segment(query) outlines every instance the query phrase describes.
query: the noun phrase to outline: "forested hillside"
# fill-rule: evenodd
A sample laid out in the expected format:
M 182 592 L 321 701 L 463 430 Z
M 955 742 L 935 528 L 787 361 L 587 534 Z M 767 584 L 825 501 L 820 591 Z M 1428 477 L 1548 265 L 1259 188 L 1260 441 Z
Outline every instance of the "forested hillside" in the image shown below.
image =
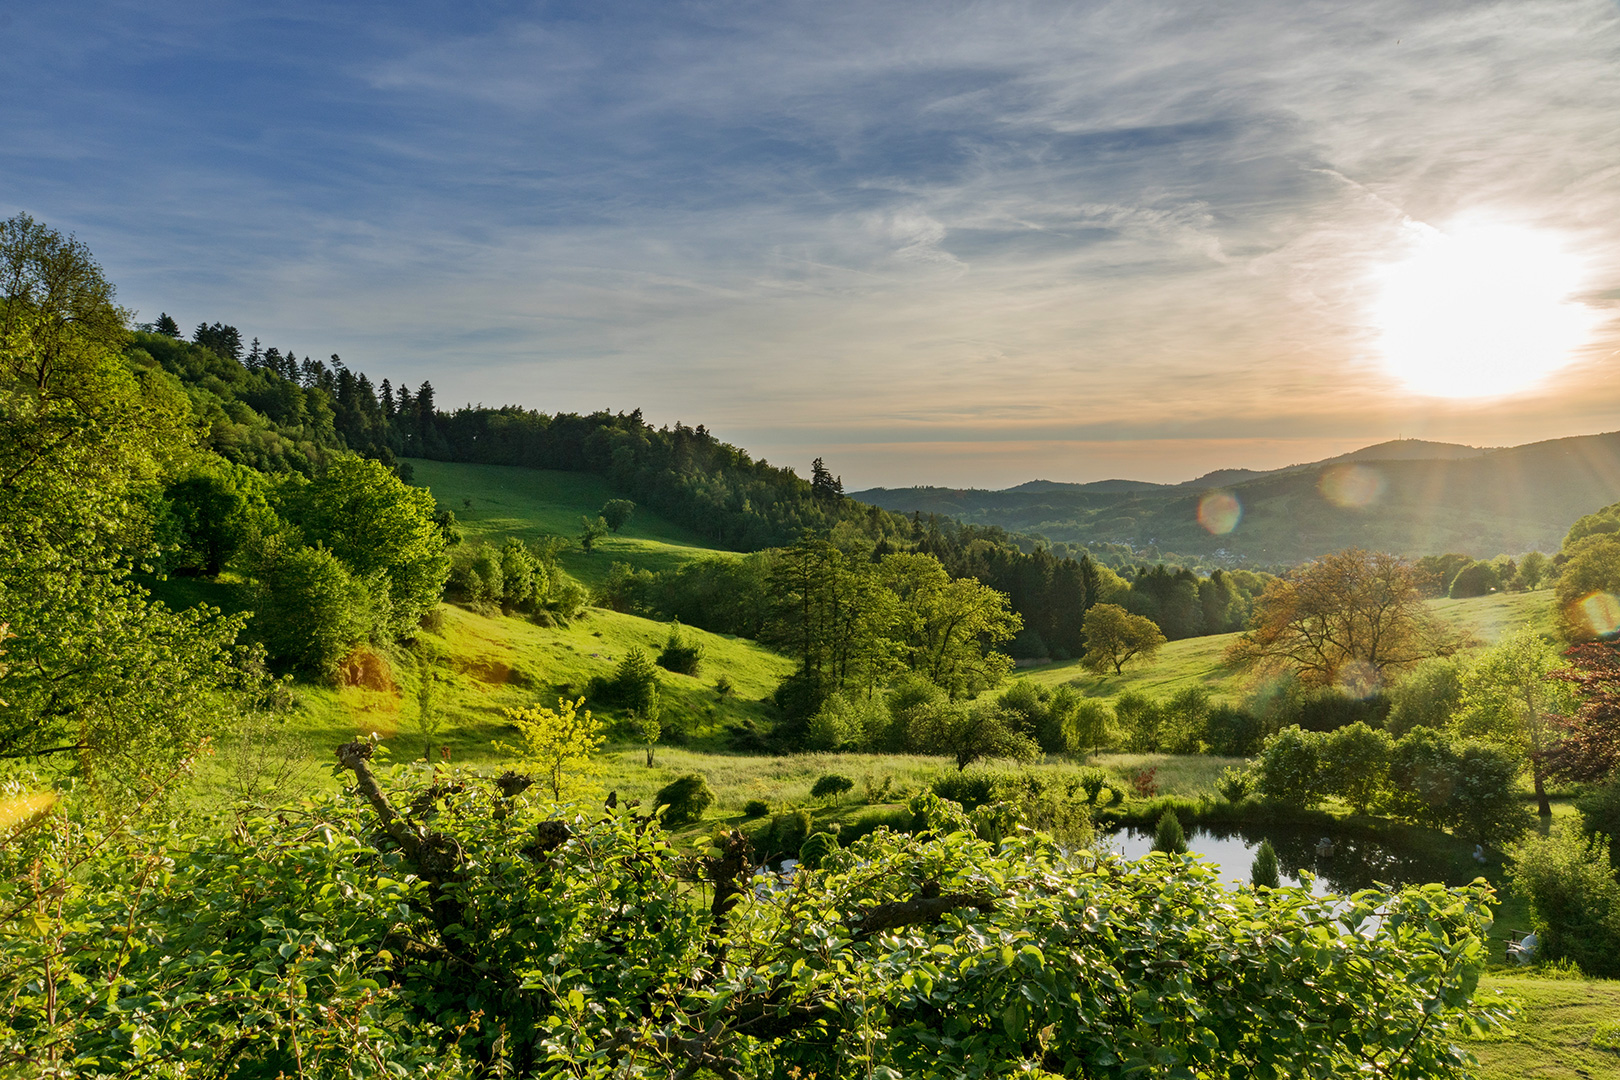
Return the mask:
M 856 497 L 892 511 L 932 513 L 1081 545 L 1119 543 L 1194 556 L 1219 553 L 1261 565 L 1290 564 L 1354 545 L 1410 556 L 1453 550 L 1484 559 L 1500 552 L 1555 551 L 1569 525 L 1584 513 L 1620 498 L 1620 433 L 1606 433 L 1486 451 L 1431 444 L 1386 444 L 1327 461 L 1258 474 L 1235 469 L 1172 487 L 1108 482 L 1087 485 L 1029 484 L 998 492 L 931 488 L 862 491 Z M 1212 506 L 1206 501 L 1212 494 L 1228 501 Z

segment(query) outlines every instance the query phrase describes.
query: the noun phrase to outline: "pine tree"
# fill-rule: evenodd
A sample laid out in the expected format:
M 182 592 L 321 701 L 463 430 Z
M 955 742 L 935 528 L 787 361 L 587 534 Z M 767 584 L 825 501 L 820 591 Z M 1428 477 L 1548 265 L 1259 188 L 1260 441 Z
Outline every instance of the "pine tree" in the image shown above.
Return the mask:
M 1277 855 L 1269 840 L 1263 840 L 1254 859 L 1251 870 L 1251 882 L 1256 886 L 1275 888 L 1280 887 L 1280 873 Z

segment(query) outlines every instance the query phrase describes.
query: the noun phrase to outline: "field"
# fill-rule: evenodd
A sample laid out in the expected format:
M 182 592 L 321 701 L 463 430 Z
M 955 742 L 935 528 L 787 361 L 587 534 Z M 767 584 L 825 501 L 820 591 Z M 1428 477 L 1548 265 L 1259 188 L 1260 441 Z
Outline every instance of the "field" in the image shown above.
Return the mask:
M 466 542 L 499 542 L 510 536 L 529 542 L 548 535 L 578 538 L 583 516 L 595 517 L 607 500 L 621 497 L 603 479 L 591 474 L 488 465 L 456 464 L 411 458 L 415 483 L 432 490 L 441 509 L 453 510 Z M 705 540 L 692 531 L 670 523 L 640 505 L 619 534 L 608 534 L 589 555 L 574 546 L 561 552 L 561 564 L 566 571 L 589 587 L 603 580 L 614 561 L 653 571 L 668 569 L 693 559 L 724 554 L 710 548 Z
M 1223 634 L 1172 641 L 1163 646 L 1152 663 L 1128 665 L 1122 675 L 1096 675 L 1086 670 L 1078 660 L 1052 663 L 1021 669 L 1015 675 L 1048 686 L 1071 684 L 1091 697 L 1108 698 L 1128 690 L 1142 691 L 1153 697 L 1167 697 L 1188 686 L 1203 686 L 1217 699 L 1237 700 L 1249 690 L 1249 677 L 1224 665 L 1224 653 L 1239 635 Z M 1552 629 L 1551 590 L 1499 594 L 1456 600 L 1443 598 L 1429 601 L 1430 608 L 1439 618 L 1473 635 L 1482 644 L 1493 644 L 1507 632 L 1529 623 L 1540 629 Z

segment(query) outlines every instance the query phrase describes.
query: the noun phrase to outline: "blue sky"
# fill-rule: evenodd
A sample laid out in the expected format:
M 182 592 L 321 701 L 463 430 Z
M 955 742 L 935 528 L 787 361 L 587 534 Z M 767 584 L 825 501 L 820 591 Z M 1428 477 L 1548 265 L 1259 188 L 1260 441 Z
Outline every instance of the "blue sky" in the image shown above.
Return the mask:
M 1182 479 L 1222 466 L 1266 467 L 1315 458 L 1403 434 L 1490 446 L 1620 427 L 1620 12 L 1606 2 L 1112 4 L 952 3 L 237 4 L 157 2 L 8 5 L 0 14 L 0 215 L 22 210 L 86 240 L 139 316 L 231 322 L 268 345 L 342 357 L 377 378 L 435 382 L 441 402 L 518 403 L 547 410 L 640 407 L 655 421 L 686 420 L 801 471 L 820 453 L 851 487 L 912 482 L 1001 486 L 1036 477 Z M 1579 303 L 1597 327 L 1564 368 L 1509 400 L 1453 401 L 1410 394 L 1384 368 L 1370 309 L 1375 277 L 1423 232 L 1464 218 L 1542 231 L 1580 261 Z

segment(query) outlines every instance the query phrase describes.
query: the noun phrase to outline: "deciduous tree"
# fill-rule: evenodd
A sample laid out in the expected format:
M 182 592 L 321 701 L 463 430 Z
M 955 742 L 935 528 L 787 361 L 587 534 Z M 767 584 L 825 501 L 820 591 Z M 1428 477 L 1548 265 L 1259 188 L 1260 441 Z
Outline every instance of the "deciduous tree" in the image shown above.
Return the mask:
M 1133 615 L 1118 605 L 1105 603 L 1095 605 L 1086 613 L 1084 624 L 1086 652 L 1081 661 L 1091 671 L 1103 673 L 1111 667 L 1116 675 L 1121 674 L 1125 665 L 1133 660 L 1150 661 L 1167 639 L 1155 623 L 1143 616 Z
M 1394 674 L 1427 657 L 1454 652 L 1462 643 L 1427 612 L 1420 590 L 1418 576 L 1411 565 L 1394 555 L 1352 549 L 1321 558 L 1270 583 L 1256 602 L 1251 629 L 1228 649 L 1228 661 L 1241 665 L 1278 668 L 1294 672 L 1304 684 L 1368 690 L 1381 686 Z

